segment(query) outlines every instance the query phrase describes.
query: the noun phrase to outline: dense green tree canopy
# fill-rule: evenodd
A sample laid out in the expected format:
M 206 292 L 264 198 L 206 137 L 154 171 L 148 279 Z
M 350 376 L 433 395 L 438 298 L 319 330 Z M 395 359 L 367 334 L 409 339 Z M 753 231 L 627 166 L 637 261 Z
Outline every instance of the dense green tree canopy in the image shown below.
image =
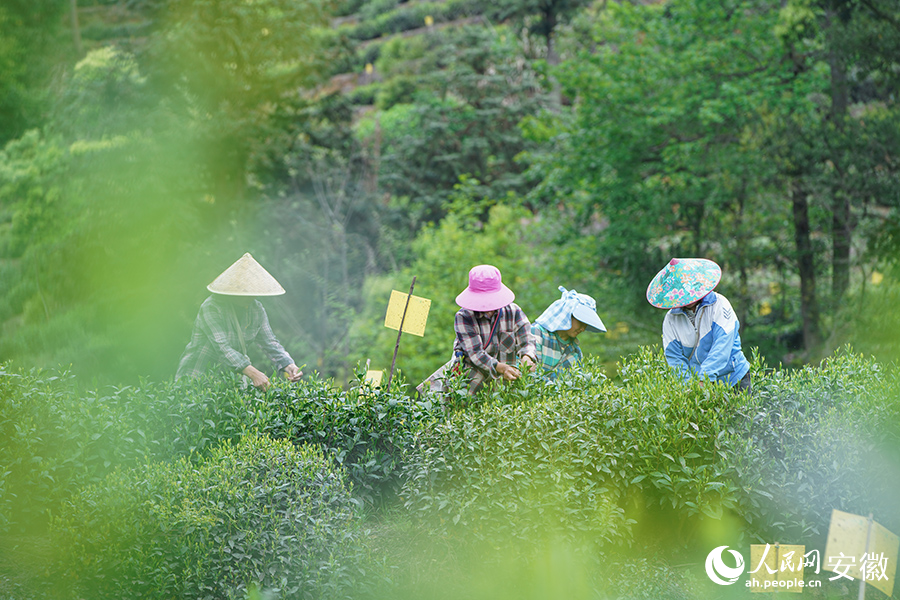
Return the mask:
M 64 0 L 11 0 L 0 5 L 0 145 L 23 133 L 27 128 L 39 125 L 44 116 L 48 101 L 45 91 L 49 83 L 52 68 L 60 59 L 59 54 L 70 51 L 61 39 L 62 31 L 61 19 L 66 7 Z
M 114 373 L 171 373 L 207 281 L 249 249 L 281 279 L 290 294 L 270 306 L 274 324 L 299 360 L 343 379 L 357 361 L 391 352 L 376 329 L 386 282 L 408 272 L 434 295 L 452 294 L 470 263 L 506 261 L 512 247 L 483 240 L 508 228 L 524 239 L 510 277 L 522 279 L 534 318 L 558 285 L 575 285 L 607 302 L 621 327 L 607 337 L 610 361 L 626 341 L 657 334 L 660 316 L 642 301 L 645 282 L 672 256 L 704 255 L 725 267 L 722 290 L 735 302 L 748 343 L 799 363 L 859 334 L 844 321 L 889 298 L 896 285 L 900 119 L 896 96 L 900 11 L 890 0 L 674 0 L 667 2 L 503 2 L 486 8 L 463 2 L 440 5 L 356 1 L 335 9 L 319 2 L 168 0 L 73 5 L 47 0 L 41 3 L 5 3 L 0 15 L 0 61 L 6 147 L 0 155 L 1 268 L 10 284 L 0 301 L 4 332 L 0 356 L 46 364 L 78 362 L 114 377 Z M 422 339 L 412 371 L 420 375 L 447 348 L 443 333 Z M 448 237 L 461 215 L 478 244 Z

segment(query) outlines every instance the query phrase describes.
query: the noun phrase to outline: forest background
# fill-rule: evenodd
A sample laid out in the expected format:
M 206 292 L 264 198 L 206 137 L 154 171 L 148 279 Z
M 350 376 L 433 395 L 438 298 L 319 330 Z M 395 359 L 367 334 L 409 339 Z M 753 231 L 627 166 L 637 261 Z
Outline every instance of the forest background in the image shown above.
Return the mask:
M 416 275 L 416 294 L 433 300 L 426 336 L 404 338 L 397 365 L 416 382 L 450 357 L 455 299 L 474 264 L 495 263 L 532 320 L 559 295 L 557 285 L 595 296 L 608 333 L 582 336 L 584 349 L 609 365 L 644 344 L 658 344 L 662 315 L 643 299 L 648 280 L 672 257 L 705 256 L 724 267 L 720 288 L 738 310 L 745 347 L 756 347 L 769 363 L 795 366 L 816 361 L 844 343 L 887 363 L 900 357 L 900 178 L 900 7 L 892 0 L 674 0 L 667 2 L 410 0 L 7 0 L 0 8 L 0 359 L 21 367 L 66 367 L 99 383 L 171 378 L 210 280 L 249 250 L 284 286 L 288 294 L 265 302 L 276 333 L 298 363 L 343 382 L 359 362 L 389 368 L 396 334 L 382 326 L 390 289 L 406 291 Z
M 832 509 L 865 515 L 897 533 L 900 318 L 900 106 L 900 7 L 895 0 L 672 0 L 668 2 L 303 0 L 4 0 L 0 5 L 0 549 L 0 598 L 142 597 L 569 598 L 672 598 L 747 597 L 742 585 L 727 591 L 708 579 L 703 566 L 711 548 L 780 541 L 823 549 Z M 559 295 L 557 285 L 595 296 L 608 333 L 582 335 L 587 364 L 549 384 L 530 376 L 472 398 L 457 388 L 441 403 L 409 395 L 413 385 L 449 358 L 456 297 L 471 265 L 495 263 L 532 320 Z M 207 283 L 248 250 L 283 284 L 288 294 L 264 300 L 277 335 L 310 376 L 295 385 L 279 378 L 265 394 L 225 377 L 171 382 Z M 644 298 L 647 283 L 670 257 L 707 256 L 723 266 L 721 290 L 735 304 L 754 378 L 754 394 L 679 380 L 666 366 L 658 344 L 662 317 Z M 426 336 L 404 336 L 398 359 L 401 385 L 373 390 L 356 365 L 389 368 L 397 333 L 382 326 L 390 290 L 406 291 L 415 276 L 417 294 L 433 300 Z M 830 580 L 812 598 L 852 597 L 857 588 L 816 569 L 806 580 Z

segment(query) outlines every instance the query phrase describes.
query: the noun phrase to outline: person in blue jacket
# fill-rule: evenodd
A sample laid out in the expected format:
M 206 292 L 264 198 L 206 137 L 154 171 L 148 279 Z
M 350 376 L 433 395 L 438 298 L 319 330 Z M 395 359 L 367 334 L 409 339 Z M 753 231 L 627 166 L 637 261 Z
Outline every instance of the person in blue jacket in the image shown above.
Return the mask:
M 722 381 L 743 391 L 749 391 L 751 386 L 749 363 L 741 350 L 740 323 L 728 299 L 723 295 L 713 291 L 721 279 L 721 268 L 712 260 L 697 258 L 680 259 L 674 257 L 653 279 L 647 289 L 646 296 L 649 303 L 655 307 L 668 309 L 664 319 L 662 332 L 664 352 L 668 364 L 679 372 L 685 380 L 691 377 L 707 378 L 712 381 Z

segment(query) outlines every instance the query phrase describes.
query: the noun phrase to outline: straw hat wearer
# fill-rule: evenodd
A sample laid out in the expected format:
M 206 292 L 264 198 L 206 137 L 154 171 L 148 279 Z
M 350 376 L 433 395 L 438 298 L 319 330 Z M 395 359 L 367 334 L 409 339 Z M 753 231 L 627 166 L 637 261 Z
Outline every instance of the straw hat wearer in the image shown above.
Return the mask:
M 721 278 L 721 267 L 711 260 L 699 258 L 673 258 L 653 279 L 648 286 L 646 296 L 649 303 L 658 308 L 670 309 L 684 307 L 695 301 L 703 298 L 717 286 Z
M 272 275 L 267 272 L 249 253 L 245 254 L 222 273 L 211 283 L 206 288 L 216 294 L 232 296 L 273 296 L 285 294 L 285 290 Z
M 456 303 L 463 308 L 478 312 L 487 312 L 500 309 L 514 301 L 515 295 L 509 288 L 502 283 L 501 274 L 498 268 L 491 265 L 479 265 L 472 268 L 469 272 L 469 286 L 457 296 Z

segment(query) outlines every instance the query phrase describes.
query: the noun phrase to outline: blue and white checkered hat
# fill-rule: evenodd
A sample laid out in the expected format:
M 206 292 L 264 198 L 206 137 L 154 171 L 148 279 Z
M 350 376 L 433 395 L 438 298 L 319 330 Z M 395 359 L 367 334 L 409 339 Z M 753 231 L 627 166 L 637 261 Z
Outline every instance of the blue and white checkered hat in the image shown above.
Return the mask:
M 563 286 L 558 288 L 562 293 L 562 297 L 551 304 L 535 322 L 548 331 L 555 331 L 568 330 L 571 326 L 571 317 L 574 317 L 586 325 L 586 329 L 596 332 L 605 332 L 606 328 L 596 312 L 596 303 L 593 298 L 585 294 L 578 293 L 574 290 L 567 291 Z

